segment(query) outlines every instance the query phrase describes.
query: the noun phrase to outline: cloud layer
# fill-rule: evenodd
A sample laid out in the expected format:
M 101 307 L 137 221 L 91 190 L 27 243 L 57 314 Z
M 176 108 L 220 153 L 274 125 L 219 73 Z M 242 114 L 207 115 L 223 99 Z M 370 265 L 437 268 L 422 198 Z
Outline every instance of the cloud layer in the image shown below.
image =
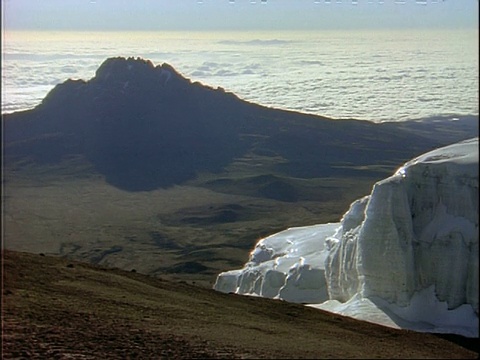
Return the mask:
M 112 56 L 139 56 L 150 60 L 156 64 L 166 62 L 190 79 L 212 86 L 220 86 L 250 101 L 270 106 L 339 118 L 353 118 L 377 121 L 413 119 L 443 114 L 478 114 L 478 45 L 475 31 L 415 32 L 381 31 L 371 32 L 221 33 L 62 33 L 36 33 L 34 38 L 25 34 L 12 33 L 4 45 L 2 113 L 30 108 L 38 104 L 53 86 L 70 78 L 90 79 L 103 61 Z

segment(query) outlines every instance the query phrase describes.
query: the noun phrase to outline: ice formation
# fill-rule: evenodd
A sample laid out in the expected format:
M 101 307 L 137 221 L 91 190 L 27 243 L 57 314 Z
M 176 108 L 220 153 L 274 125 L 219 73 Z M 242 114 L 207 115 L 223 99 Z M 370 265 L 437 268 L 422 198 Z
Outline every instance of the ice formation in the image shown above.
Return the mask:
M 375 184 L 370 195 L 355 201 L 339 223 L 292 228 L 265 238 L 258 242 L 244 268 L 221 273 L 213 287 L 218 291 L 275 298 L 300 303 L 383 325 L 432 332 L 454 333 L 470 337 L 478 337 L 478 284 L 479 280 L 478 223 L 478 137 L 431 151 L 408 162 L 392 176 Z

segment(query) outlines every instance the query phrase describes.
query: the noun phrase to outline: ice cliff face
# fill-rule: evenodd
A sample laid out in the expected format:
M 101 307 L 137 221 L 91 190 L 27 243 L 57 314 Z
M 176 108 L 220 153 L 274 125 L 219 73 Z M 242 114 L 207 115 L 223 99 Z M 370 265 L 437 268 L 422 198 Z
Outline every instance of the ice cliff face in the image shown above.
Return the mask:
M 407 163 L 393 176 L 376 184 L 363 213 L 364 221 L 343 228 L 341 236 L 333 247 L 326 265 L 331 283 L 330 297 L 344 300 L 360 290 L 363 297 L 376 296 L 401 306 L 407 306 L 414 292 L 434 285 L 438 299 L 447 303 L 451 310 L 465 303 L 471 304 L 478 313 L 478 141 L 474 140 L 452 145 L 426 154 Z M 340 247 L 345 247 L 353 260 L 352 266 L 358 272 L 357 276 L 340 257 Z M 349 241 L 357 242 L 357 247 L 348 247 Z M 358 285 L 350 281 L 345 278 L 357 278 Z M 339 268 L 336 264 L 340 264 L 345 268 Z
M 478 227 L 478 137 L 432 151 L 416 158 L 407 163 L 392 176 L 375 184 L 371 194 L 354 202 L 340 223 L 290 229 L 261 240 L 251 254 L 250 260 L 243 269 L 220 274 L 215 285 L 219 291 L 256 295 L 302 303 L 327 304 L 318 306 L 335 312 L 334 301 L 338 308 L 354 299 L 357 303 L 373 300 L 369 304 L 385 311 L 399 327 L 416 328 L 415 322 L 426 324 L 426 331 L 451 332 L 471 336 L 478 336 L 478 284 L 479 280 Z M 350 312 L 343 306 L 342 313 L 370 320 L 357 306 Z

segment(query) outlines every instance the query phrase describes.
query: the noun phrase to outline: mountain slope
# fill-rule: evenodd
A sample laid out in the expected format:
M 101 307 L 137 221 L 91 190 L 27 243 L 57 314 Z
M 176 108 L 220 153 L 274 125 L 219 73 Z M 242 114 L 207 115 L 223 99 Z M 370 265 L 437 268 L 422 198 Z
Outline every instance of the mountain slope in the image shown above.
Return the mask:
M 392 329 L 357 321 L 299 305 L 265 299 L 225 294 L 180 283 L 147 277 L 137 273 L 97 267 L 53 257 L 6 251 L 3 255 L 4 278 L 3 287 L 2 354 L 4 358 L 99 358 L 120 359 L 132 357 L 147 358 L 476 358 L 478 353 L 432 335 Z

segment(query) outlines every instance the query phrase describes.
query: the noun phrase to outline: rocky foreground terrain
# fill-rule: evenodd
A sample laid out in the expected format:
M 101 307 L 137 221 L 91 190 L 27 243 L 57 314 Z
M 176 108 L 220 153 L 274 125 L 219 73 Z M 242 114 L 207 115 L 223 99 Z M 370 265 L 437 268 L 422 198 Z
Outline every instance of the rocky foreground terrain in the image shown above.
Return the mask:
M 260 298 L 226 294 L 180 282 L 145 276 L 133 271 L 103 268 L 62 258 L 19 252 L 6 251 L 2 254 L 3 268 L 2 359 L 132 359 L 213 358 L 435 358 L 454 359 L 478 358 L 478 339 L 443 336 L 391 329 L 309 308 L 301 305 Z

